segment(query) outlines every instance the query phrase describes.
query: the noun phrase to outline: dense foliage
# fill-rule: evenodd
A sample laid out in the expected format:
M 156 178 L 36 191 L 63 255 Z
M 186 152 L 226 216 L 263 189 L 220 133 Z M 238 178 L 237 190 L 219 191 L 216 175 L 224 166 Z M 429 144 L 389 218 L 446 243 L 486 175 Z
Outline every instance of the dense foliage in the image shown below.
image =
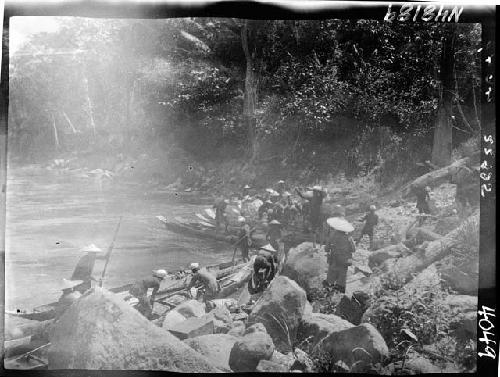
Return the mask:
M 322 164 L 329 167 L 341 155 L 344 162 L 337 168 L 354 174 L 384 164 L 387 171 L 406 172 L 416 159 L 429 159 L 435 120 L 442 89 L 439 72 L 443 35 L 454 34 L 454 70 L 455 86 L 453 107 L 454 145 L 476 133 L 480 126 L 478 111 L 480 26 L 469 24 L 452 25 L 434 24 L 391 24 L 367 20 L 277 21 L 248 21 L 231 19 L 107 20 L 57 18 L 58 32 L 34 34 L 10 59 L 10 125 L 12 152 L 31 161 L 57 157 L 71 152 L 108 153 L 110 148 L 117 154 L 154 154 L 202 163 L 223 158 L 244 157 L 249 137 L 259 149 L 257 164 L 278 154 L 284 157 L 275 162 L 289 168 L 311 158 L 311 146 L 333 151 Z M 244 118 L 248 58 L 252 61 L 255 95 L 255 133 L 250 133 Z M 242 29 L 245 24 L 247 32 L 249 56 L 245 57 L 242 42 Z

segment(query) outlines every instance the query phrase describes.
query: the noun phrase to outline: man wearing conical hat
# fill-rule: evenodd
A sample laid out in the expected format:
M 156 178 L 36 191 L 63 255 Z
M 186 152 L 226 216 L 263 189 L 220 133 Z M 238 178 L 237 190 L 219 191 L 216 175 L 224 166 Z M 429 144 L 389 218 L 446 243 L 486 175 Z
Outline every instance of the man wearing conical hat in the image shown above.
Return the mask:
M 348 266 L 352 263 L 352 255 L 355 251 L 355 247 L 354 242 L 349 234 L 355 229 L 346 219 L 335 217 L 327 220 L 327 224 L 331 227 L 330 237 L 326 247 L 327 255 L 327 259 L 329 266 L 327 276 L 327 283 L 328 285 L 336 288 L 340 292 L 345 293 Z
M 275 250 L 279 250 L 279 243 L 282 237 L 282 224 L 277 220 L 275 219 L 269 222 L 268 231 L 266 235 L 266 239 L 271 245 Z
M 276 191 L 282 196 L 286 189 L 286 185 L 284 180 L 279 180 L 277 184 L 277 189 Z
M 280 199 L 280 193 L 274 190 L 272 190 L 272 192 L 270 194 L 270 199 L 273 204 L 277 203 Z
M 311 227 L 311 231 L 313 232 L 313 244 L 315 248 L 317 233 L 321 228 L 322 223 L 321 214 L 321 208 L 323 201 L 326 196 L 325 190 L 321 186 L 317 185 L 312 188 L 312 195 L 306 195 L 300 192 L 297 187 L 296 191 L 300 197 L 309 201 L 309 219 Z
M 250 196 L 250 189 L 251 187 L 247 184 L 243 187 L 242 194 L 242 199 L 249 198 Z
M 269 244 L 260 247 L 258 254 L 255 258 L 253 267 L 254 269 L 254 276 L 257 276 L 262 283 L 260 286 L 265 287 L 273 278 L 275 274 L 276 270 L 276 264 L 277 260 L 276 255 L 276 250 Z
M 218 233 L 221 223 L 224 223 L 225 227 L 225 231 L 227 234 L 228 225 L 228 221 L 227 216 L 225 212 L 227 207 L 229 203 L 229 200 L 225 199 L 222 196 L 215 201 L 213 207 L 215 210 L 216 232 L 217 233 Z
M 245 217 L 241 216 L 237 219 L 240 226 L 240 231 L 238 235 L 238 241 L 235 247 L 240 249 L 242 254 L 242 258 L 245 262 L 249 261 L 249 251 L 252 244 L 252 240 L 251 235 L 252 231 L 249 224 L 247 222 Z
M 272 208 L 273 204 L 270 200 L 266 200 L 258 209 L 258 218 L 261 219 L 262 219 L 263 215 L 271 208 Z
M 201 268 L 200 267 L 199 263 L 191 263 L 190 267 L 193 275 L 189 284 L 187 288 L 188 291 L 197 284 L 200 283 L 202 284 L 205 291 L 203 298 L 204 302 L 207 303 L 211 300 L 215 299 L 217 294 L 220 290 L 220 287 L 215 275 L 213 274 L 205 267 Z
M 378 216 L 375 211 L 376 211 L 375 205 L 370 205 L 369 210 L 365 215 L 360 221 L 366 221 L 360 235 L 356 242 L 356 246 L 361 241 L 364 235 L 368 235 L 370 242 L 370 250 L 373 250 L 373 245 L 374 229 L 378 222 Z
M 137 308 L 137 310 L 147 318 L 151 319 L 153 307 L 156 295 L 160 287 L 161 282 L 168 275 L 166 271 L 162 269 L 158 270 L 152 270 L 152 276 L 144 279 L 138 280 L 135 282 L 129 292 L 132 296 L 138 298 L 139 302 Z M 150 298 L 148 298 L 148 289 L 153 289 L 152 293 Z
M 86 291 L 91 288 L 92 283 L 91 282 L 96 279 L 92 275 L 96 260 L 104 260 L 107 258 L 107 254 L 101 249 L 97 247 L 93 244 L 83 247 L 80 251 L 86 254 L 79 259 L 70 280 L 79 280 L 84 281 L 73 289 L 83 294 Z

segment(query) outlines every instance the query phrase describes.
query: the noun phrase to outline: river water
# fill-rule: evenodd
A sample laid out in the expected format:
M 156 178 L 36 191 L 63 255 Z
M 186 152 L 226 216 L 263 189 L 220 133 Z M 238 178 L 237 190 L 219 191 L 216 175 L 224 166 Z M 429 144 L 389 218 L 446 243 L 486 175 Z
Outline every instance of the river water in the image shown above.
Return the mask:
M 7 173 L 6 252 L 5 256 L 6 286 L 5 310 L 28 309 L 57 300 L 60 295 L 60 283 L 63 278 L 69 278 L 79 258 L 83 254 L 78 249 L 92 242 L 105 251 L 110 244 L 120 216 L 123 216 L 120 229 L 105 277 L 104 286 L 110 288 L 131 282 L 135 279 L 149 276 L 153 268 L 163 268 L 170 272 L 186 267 L 194 260 L 202 264 L 211 264 L 232 259 L 232 251 L 228 244 L 194 238 L 170 232 L 154 217 L 158 215 L 171 216 L 192 216 L 207 206 L 180 203 L 170 195 L 149 189 L 142 185 L 127 184 L 99 185 L 96 180 L 32 166 L 28 167 L 9 167 Z M 97 261 L 93 276 L 100 277 L 104 262 Z

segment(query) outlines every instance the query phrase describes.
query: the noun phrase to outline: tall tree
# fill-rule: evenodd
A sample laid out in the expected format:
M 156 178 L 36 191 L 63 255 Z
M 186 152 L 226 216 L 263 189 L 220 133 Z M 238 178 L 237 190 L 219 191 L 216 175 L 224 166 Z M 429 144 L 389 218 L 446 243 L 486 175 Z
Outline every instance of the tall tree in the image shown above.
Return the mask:
M 440 75 L 441 86 L 438 111 L 435 125 L 432 152 L 432 162 L 438 166 L 445 166 L 450 163 L 452 150 L 452 108 L 455 90 L 454 74 L 455 64 L 455 49 L 456 29 L 454 25 L 450 23 L 442 39 L 442 44 L 439 77 Z
M 244 113 L 244 121 L 246 125 L 248 134 L 249 156 L 249 163 L 252 164 L 257 156 L 258 148 L 257 141 L 256 118 L 255 109 L 257 98 L 257 79 L 255 73 L 255 50 L 251 48 L 249 41 L 249 35 L 252 35 L 252 21 L 246 20 L 243 25 L 241 32 L 242 47 L 245 55 L 246 65 L 245 86 L 243 115 Z

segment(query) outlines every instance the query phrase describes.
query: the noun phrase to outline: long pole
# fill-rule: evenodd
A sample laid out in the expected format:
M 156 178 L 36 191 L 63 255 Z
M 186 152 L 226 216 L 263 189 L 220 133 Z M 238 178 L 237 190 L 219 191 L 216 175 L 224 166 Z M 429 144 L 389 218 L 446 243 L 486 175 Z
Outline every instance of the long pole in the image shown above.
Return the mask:
M 108 249 L 106 260 L 101 277 L 99 284 L 101 288 L 103 284 L 103 281 L 107 268 L 110 258 L 118 232 L 121 224 L 122 217 L 121 215 L 116 229 L 114 235 L 113 239 Z

